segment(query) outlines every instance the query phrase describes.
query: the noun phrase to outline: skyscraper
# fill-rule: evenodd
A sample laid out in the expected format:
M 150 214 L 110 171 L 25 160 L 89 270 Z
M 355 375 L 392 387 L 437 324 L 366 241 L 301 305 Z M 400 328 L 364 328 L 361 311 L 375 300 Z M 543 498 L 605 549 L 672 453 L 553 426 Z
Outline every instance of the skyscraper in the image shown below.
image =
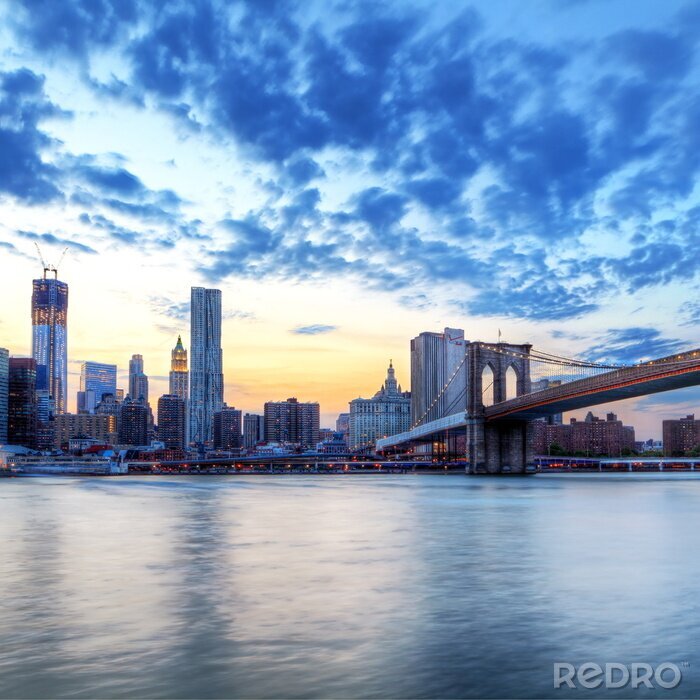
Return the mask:
M 37 427 L 37 362 L 32 358 L 9 358 L 8 426 L 8 443 L 36 449 Z
M 212 438 L 213 414 L 223 407 L 223 386 L 221 332 L 222 311 L 221 310 L 221 290 L 193 287 L 191 291 L 190 376 L 190 441 L 196 443 L 210 442 Z
M 37 376 L 36 385 L 37 390 L 48 390 L 53 400 L 56 413 L 64 413 L 67 409 L 67 327 L 68 285 L 58 280 L 56 275 L 52 280 L 46 276 L 49 269 L 45 268 L 43 279 L 33 279 L 32 308 L 32 355 L 37 365 L 36 372 Z
M 78 396 L 78 412 L 94 413 L 95 408 L 102 400 L 103 395 L 108 394 L 116 395 L 116 385 L 117 365 L 87 361 L 81 364 L 80 389 Z
M 145 404 L 148 404 L 148 378 L 144 371 L 143 357 L 139 354 L 134 354 L 129 362 L 129 394 L 132 400 L 136 401 L 143 398 Z
M 158 434 L 159 440 L 163 442 L 168 449 L 176 449 L 181 450 L 185 447 L 186 425 L 186 403 L 184 399 L 174 394 L 170 394 L 161 396 L 158 401 L 157 413 L 158 419 Z
M 7 432 L 8 426 L 8 402 L 9 380 L 9 351 L 4 348 L 0 348 L 0 445 L 7 444 L 8 440 L 8 436 Z
M 460 329 L 445 328 L 443 333 L 424 332 L 411 340 L 411 424 L 416 426 L 466 409 L 466 365 L 460 364 L 464 360 L 467 344 L 464 337 L 464 331 Z
M 178 335 L 177 342 L 171 353 L 171 369 L 169 377 L 169 394 L 177 396 L 186 401 L 188 398 L 188 378 L 187 355 L 187 350 L 183 347 L 180 335 Z

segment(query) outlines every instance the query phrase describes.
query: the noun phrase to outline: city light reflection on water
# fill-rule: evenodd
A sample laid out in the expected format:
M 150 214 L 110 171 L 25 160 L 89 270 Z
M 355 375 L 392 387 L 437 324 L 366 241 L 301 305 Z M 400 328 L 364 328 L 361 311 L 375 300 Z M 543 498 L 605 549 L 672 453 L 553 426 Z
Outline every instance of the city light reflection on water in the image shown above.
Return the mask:
M 684 680 L 675 691 L 607 691 L 609 695 L 677 697 L 700 696 L 696 593 L 700 570 L 700 480 L 692 475 L 627 475 L 472 478 L 454 475 L 341 476 L 159 477 L 5 479 L 0 482 L 0 583 L 0 697 L 568 697 L 582 693 L 552 688 L 552 665 L 555 661 L 684 662 Z M 583 693 L 603 697 L 604 690 Z

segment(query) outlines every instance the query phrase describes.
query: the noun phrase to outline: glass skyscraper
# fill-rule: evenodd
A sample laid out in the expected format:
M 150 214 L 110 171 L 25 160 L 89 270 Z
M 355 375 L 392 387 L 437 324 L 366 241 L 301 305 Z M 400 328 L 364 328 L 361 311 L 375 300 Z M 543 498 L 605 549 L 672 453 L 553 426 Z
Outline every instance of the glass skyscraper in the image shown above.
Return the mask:
M 221 332 L 222 315 L 220 290 L 194 287 L 191 290 L 190 377 L 190 441 L 196 443 L 212 442 L 213 415 L 223 407 L 223 386 Z
M 0 445 L 8 444 L 8 409 L 9 375 L 9 351 L 4 348 L 0 348 Z
M 56 413 L 64 413 L 67 409 L 67 329 L 68 285 L 56 279 L 47 278 L 45 270 L 43 279 L 33 279 L 32 308 L 32 355 L 37 365 L 36 390 L 48 390 L 53 402 Z
M 33 449 L 37 447 L 37 362 L 32 358 L 13 358 L 9 359 L 9 372 L 8 429 L 8 443 L 27 447 Z
M 111 394 L 116 397 L 117 365 L 87 361 L 81 364 L 80 389 L 78 396 L 78 410 L 83 412 L 94 413 L 95 406 L 101 401 L 104 394 Z

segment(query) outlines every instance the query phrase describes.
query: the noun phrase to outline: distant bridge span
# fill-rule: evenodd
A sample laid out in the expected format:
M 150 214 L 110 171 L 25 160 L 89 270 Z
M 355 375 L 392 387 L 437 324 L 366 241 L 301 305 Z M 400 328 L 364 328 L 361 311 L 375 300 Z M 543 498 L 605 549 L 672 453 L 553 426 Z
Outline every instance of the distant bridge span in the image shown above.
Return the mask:
M 468 458 L 473 472 L 524 471 L 531 458 L 531 434 L 529 422 L 538 418 L 600 404 L 692 386 L 700 385 L 700 349 L 563 383 L 537 391 L 530 391 L 530 346 L 493 345 L 470 343 L 465 360 L 467 365 L 465 409 L 432 421 L 422 422 L 406 432 L 379 440 L 376 446 L 379 451 L 386 451 L 416 443 L 435 441 L 462 429 L 466 430 Z M 497 388 L 494 396 L 501 399 L 488 406 L 483 405 L 482 369 L 486 364 L 497 369 L 494 378 Z M 511 366 L 518 370 L 518 396 L 505 400 L 505 370 Z M 511 356 L 518 360 L 506 359 L 497 364 L 494 355 Z

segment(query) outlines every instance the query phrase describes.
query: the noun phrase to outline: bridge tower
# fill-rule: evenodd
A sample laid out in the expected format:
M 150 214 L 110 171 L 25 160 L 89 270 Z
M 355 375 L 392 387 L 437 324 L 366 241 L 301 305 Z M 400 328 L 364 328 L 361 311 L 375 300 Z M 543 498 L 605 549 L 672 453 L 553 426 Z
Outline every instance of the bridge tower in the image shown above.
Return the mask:
M 527 464 L 533 460 L 532 445 L 532 430 L 527 421 L 518 420 L 489 423 L 485 420 L 484 410 L 486 406 L 504 401 L 530 392 L 531 386 L 529 354 L 532 346 L 528 344 L 470 342 L 466 347 L 467 392 L 466 423 L 468 468 L 470 473 L 525 473 Z

